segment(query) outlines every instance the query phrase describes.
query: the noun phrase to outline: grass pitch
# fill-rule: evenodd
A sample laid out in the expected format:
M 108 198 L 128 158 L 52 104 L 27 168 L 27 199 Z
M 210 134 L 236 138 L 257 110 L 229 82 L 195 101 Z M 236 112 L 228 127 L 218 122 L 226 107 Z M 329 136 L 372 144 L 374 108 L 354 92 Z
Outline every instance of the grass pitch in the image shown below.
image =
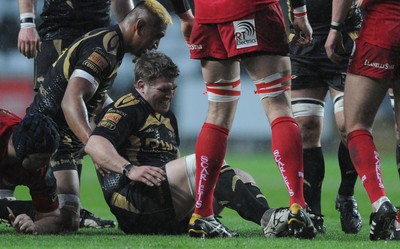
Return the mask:
M 381 241 L 375 242 L 369 241 L 369 216 L 371 209 L 365 190 L 358 181 L 355 194 L 363 220 L 363 227 L 359 234 L 355 235 L 344 234 L 341 230 L 339 219 L 339 214 L 333 206 L 339 183 L 340 175 L 335 155 L 325 155 L 326 165 L 325 179 L 323 185 L 322 207 L 327 228 L 327 234 L 319 235 L 313 240 L 298 240 L 293 238 L 267 239 L 263 237 L 260 226 L 243 220 L 234 212 L 230 210 L 223 211 L 221 221 L 230 228 L 240 233 L 240 238 L 202 240 L 190 238 L 186 235 L 178 236 L 140 236 L 126 235 L 117 229 L 81 229 L 77 234 L 69 234 L 46 236 L 40 236 L 16 234 L 13 229 L 2 224 L 0 226 L 0 248 L 138 248 L 238 248 L 308 248 L 364 248 L 400 248 L 399 241 Z M 240 167 L 251 173 L 266 196 L 271 207 L 288 206 L 287 192 L 281 177 L 269 153 L 265 155 L 228 155 L 228 162 L 235 167 Z M 81 200 L 84 207 L 104 218 L 115 219 L 109 211 L 105 203 L 95 175 L 94 167 L 86 157 L 82 178 Z M 394 154 L 382 155 L 382 171 L 388 196 L 395 205 L 399 205 L 399 178 L 395 164 Z M 16 194 L 18 199 L 25 199 L 29 196 L 25 188 L 19 187 Z

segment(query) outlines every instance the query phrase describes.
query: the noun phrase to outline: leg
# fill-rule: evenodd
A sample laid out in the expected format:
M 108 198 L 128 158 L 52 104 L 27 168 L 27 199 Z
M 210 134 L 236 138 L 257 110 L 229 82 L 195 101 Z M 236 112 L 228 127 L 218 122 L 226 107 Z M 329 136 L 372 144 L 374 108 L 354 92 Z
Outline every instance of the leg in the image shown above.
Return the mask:
M 222 169 L 215 190 L 215 194 L 214 211 L 218 214 L 226 207 L 233 209 L 243 218 L 260 225 L 262 228 L 266 237 L 281 237 L 287 235 L 287 226 L 288 208 L 270 208 L 266 199 L 257 186 L 252 176 L 246 172 L 237 168 L 233 169 L 225 163 Z M 171 191 L 171 195 L 174 202 L 174 206 L 177 214 L 180 212 L 185 213 L 192 208 L 194 204 L 195 174 L 195 156 L 194 154 L 185 157 L 183 162 L 182 158 L 169 162 L 166 166 L 167 173 Z M 182 165 L 185 165 L 185 170 L 182 170 Z M 181 206 L 185 206 L 184 210 Z
M 348 143 L 351 158 L 354 165 L 372 204 L 372 213 L 370 219 L 371 226 L 370 235 L 371 240 L 385 239 L 389 237 L 389 227 L 397 213 L 394 207 L 386 196 L 381 173 L 381 165 L 379 155 L 373 140 L 371 133 L 372 127 L 376 113 L 388 89 L 389 83 L 358 75 L 348 74 L 346 79 L 345 92 L 345 108 L 344 110 Z
M 338 160 L 341 173 L 341 180 L 337 198 L 336 197 L 335 206 L 340 213 L 340 218 L 342 230 L 346 233 L 358 233 L 362 226 L 362 219 L 360 214 L 358 211 L 358 206 L 354 196 L 354 189 L 357 178 L 357 173 L 351 160 L 347 144 L 346 134 L 344 121 L 343 104 L 344 97 L 343 93 L 332 88 L 329 89 L 334 103 L 334 111 L 337 128 L 341 138 L 341 142 L 338 151 Z
M 400 133 L 399 129 L 400 125 L 400 101 L 399 99 L 395 99 L 394 90 L 393 88 L 392 88 L 388 90 L 391 102 L 391 106 L 392 106 L 395 118 L 395 125 L 396 145 L 396 150 L 395 148 L 396 154 L 396 160 L 397 168 L 399 176 L 400 178 Z M 396 94 L 396 96 L 400 96 L 400 92 Z M 399 87 L 396 87 L 397 91 L 400 91 L 400 89 L 397 88 Z
M 288 89 L 290 88 L 290 62 L 288 57 L 263 55 L 250 57 L 243 59 L 244 64 L 251 78 L 255 83 L 263 107 L 271 124 L 272 136 L 272 148 L 274 157 L 288 190 L 290 198 L 290 207 L 293 218 L 289 218 L 289 228 L 295 236 L 305 238 L 312 238 L 316 236 L 316 231 L 308 215 L 303 209 L 306 207 L 303 192 L 303 167 L 302 146 L 300 130 L 296 122 L 293 118 Z
M 293 114 L 300 127 L 302 136 L 303 148 L 304 174 L 304 196 L 314 225 L 319 232 L 323 233 L 327 230 L 323 224 L 323 217 L 321 207 L 321 200 L 322 184 L 325 172 L 325 166 L 322 148 L 321 145 L 321 138 L 323 127 L 323 123 L 325 98 L 328 88 L 327 86 L 297 89 L 292 90 L 292 100 Z M 313 81 L 308 77 L 304 77 L 298 76 L 295 83 L 304 82 L 306 85 L 306 80 Z M 318 83 L 318 85 L 323 85 L 325 84 Z
M 223 61 L 202 61 L 202 67 L 203 77 L 207 85 L 208 97 L 209 101 L 207 118 L 200 132 L 196 145 L 196 202 L 194 212 L 189 224 L 189 236 L 199 237 L 210 236 L 195 223 L 203 223 L 202 218 L 211 218 L 214 216 L 213 203 L 214 190 L 225 155 L 228 137 L 235 113 L 240 91 L 240 87 L 239 72 L 240 74 L 239 62 L 235 60 L 227 60 Z M 221 236 L 229 236 L 227 233 Z

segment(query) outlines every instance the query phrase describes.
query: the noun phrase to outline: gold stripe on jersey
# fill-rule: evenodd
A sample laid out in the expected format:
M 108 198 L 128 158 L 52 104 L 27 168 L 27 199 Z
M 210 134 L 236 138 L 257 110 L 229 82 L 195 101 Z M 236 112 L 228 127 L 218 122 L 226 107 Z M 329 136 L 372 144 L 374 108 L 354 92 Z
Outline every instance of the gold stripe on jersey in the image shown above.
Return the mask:
M 58 55 L 59 57 L 63 51 L 62 50 L 62 40 L 60 39 L 55 39 L 57 40 L 53 40 L 53 45 Z
M 97 36 L 103 33 L 108 32 L 110 31 L 108 30 L 103 30 L 96 33 L 90 35 L 86 35 L 83 37 L 77 42 L 70 46 L 68 50 L 66 50 L 67 54 L 64 60 L 63 68 L 63 72 L 65 79 L 69 79 L 70 75 L 69 74 L 70 60 L 68 59 L 72 56 L 71 55 L 80 44 L 84 41 L 92 37 Z M 53 65 L 53 68 L 55 65 L 62 56 L 61 55 Z M 114 30 L 113 32 L 115 32 Z
M 159 126 L 160 124 L 164 124 L 166 128 L 172 131 L 174 131 L 169 118 L 165 118 L 165 117 L 157 113 L 155 116 L 151 115 L 149 115 L 144 125 L 138 130 L 141 131 L 142 131 L 148 128 L 149 126 L 154 125 Z
M 140 101 L 137 99 L 135 97 L 132 93 L 128 93 L 130 94 L 127 94 L 118 99 L 114 104 L 115 109 L 116 108 L 120 108 L 124 107 L 131 106 L 138 104 Z
M 109 32 L 111 33 L 106 34 L 103 39 L 103 46 L 106 50 L 108 54 L 109 53 L 116 56 L 117 54 L 117 49 L 119 41 L 119 39 L 118 35 L 114 32 Z
M 128 211 L 134 213 L 138 214 L 141 212 L 127 200 L 126 197 L 115 191 L 111 198 L 111 205 Z M 135 183 L 131 181 L 130 185 Z

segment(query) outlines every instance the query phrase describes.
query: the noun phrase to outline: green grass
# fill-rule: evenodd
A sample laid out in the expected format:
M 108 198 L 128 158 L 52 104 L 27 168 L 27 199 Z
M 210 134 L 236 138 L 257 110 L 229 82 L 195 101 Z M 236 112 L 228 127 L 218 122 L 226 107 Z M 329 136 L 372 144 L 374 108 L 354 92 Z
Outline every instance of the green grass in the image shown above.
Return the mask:
M 243 220 L 231 210 L 225 210 L 222 214 L 222 222 L 230 228 L 240 232 L 240 237 L 231 239 L 218 239 L 204 240 L 192 239 L 185 235 L 179 236 L 139 236 L 125 235 L 117 229 L 106 229 L 102 230 L 82 229 L 77 234 L 70 234 L 50 236 L 17 235 L 12 228 L 0 225 L 0 248 L 137 248 L 253 248 L 341 248 L 400 248 L 397 241 L 385 241 L 371 242 L 368 238 L 369 228 L 368 223 L 370 211 L 370 205 L 365 191 L 358 181 L 356 188 L 356 197 L 358 201 L 360 212 L 364 220 L 364 225 L 360 233 L 356 235 L 345 234 L 341 231 L 338 212 L 334 208 L 334 201 L 339 183 L 340 176 L 335 156 L 326 155 L 326 172 L 323 187 L 322 207 L 328 232 L 324 235 L 319 235 L 312 241 L 287 238 L 268 240 L 262 236 L 261 230 L 257 225 Z M 268 152 L 267 155 L 229 155 L 228 162 L 233 166 L 240 167 L 251 173 L 268 199 L 269 203 L 272 207 L 288 206 L 288 195 L 280 175 Z M 114 219 L 103 200 L 100 188 L 95 177 L 93 166 L 86 159 L 82 179 L 82 195 L 81 199 L 84 207 L 92 211 L 97 215 L 106 218 Z M 396 168 L 394 154 L 382 155 L 383 175 L 387 193 L 393 202 L 398 205 L 399 195 L 399 179 Z M 16 194 L 18 199 L 26 199 L 28 195 L 26 189 L 20 187 Z

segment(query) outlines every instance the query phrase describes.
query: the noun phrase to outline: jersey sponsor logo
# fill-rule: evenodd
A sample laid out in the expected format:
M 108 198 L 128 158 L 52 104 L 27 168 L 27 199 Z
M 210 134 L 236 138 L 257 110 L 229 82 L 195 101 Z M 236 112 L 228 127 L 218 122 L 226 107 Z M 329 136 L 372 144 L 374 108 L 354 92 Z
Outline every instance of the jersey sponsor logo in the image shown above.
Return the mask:
M 108 67 L 109 63 L 107 61 L 102 55 L 95 51 L 89 56 L 87 60 L 84 61 L 85 64 L 85 61 L 88 65 L 92 65 L 94 66 L 89 68 L 95 69 L 93 70 L 96 72 L 100 72 L 103 70 Z
M 249 47 L 258 45 L 257 41 L 255 23 L 254 19 L 249 19 L 245 20 L 235 21 L 233 23 L 234 27 L 234 31 L 236 46 L 237 49 Z
M 372 67 L 380 69 L 389 70 L 393 70 L 395 66 L 388 63 L 382 63 L 376 62 L 372 62 L 367 59 L 365 59 L 364 64 L 365 66 Z
M 122 116 L 116 113 L 106 113 L 103 118 L 102 120 L 108 120 L 114 122 L 116 125 L 119 122 Z
M 139 103 L 139 100 L 135 98 L 136 97 L 131 94 L 127 94 L 116 101 L 114 105 L 117 109 L 118 108 L 124 107 L 131 106 L 135 105 Z
M 108 129 L 111 130 L 115 130 L 116 126 L 117 125 L 113 122 L 109 120 L 104 120 L 100 121 L 98 125 L 99 127 L 103 127 Z
M 203 49 L 203 45 L 201 44 L 190 44 L 188 46 L 190 51 L 191 50 L 199 50 Z

